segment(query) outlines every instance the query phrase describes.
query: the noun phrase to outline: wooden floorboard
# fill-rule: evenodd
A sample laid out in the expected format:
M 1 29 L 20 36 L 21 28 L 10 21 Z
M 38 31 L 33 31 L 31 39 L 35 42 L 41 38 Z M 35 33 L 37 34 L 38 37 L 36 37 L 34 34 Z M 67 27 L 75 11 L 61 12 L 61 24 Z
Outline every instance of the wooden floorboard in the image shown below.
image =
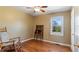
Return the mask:
M 27 41 L 23 43 L 22 44 L 22 51 L 27 52 L 71 52 L 71 51 L 70 47 L 60 45 L 47 42 L 42 41 L 40 40 L 36 40 L 32 39 L 32 40 Z

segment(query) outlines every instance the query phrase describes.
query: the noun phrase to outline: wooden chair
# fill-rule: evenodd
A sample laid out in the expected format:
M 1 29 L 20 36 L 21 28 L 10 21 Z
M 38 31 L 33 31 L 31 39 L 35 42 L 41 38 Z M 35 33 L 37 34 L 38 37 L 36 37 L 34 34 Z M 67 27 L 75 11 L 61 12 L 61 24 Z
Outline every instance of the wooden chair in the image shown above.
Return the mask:
M 1 44 L 2 48 L 1 48 L 1 52 L 22 52 L 22 50 L 21 50 L 21 42 L 20 42 L 20 37 L 12 38 L 10 39 L 11 41 L 8 41 L 8 42 L 3 42 L 1 43 L 2 45 Z M 12 44 L 8 46 L 3 46 L 4 43 L 7 44 L 7 43 L 10 43 L 12 41 Z M 12 40 L 13 40 L 13 41 Z
M 14 40 L 10 41 L 0 43 L 2 45 L 1 50 L 3 52 L 14 52 L 15 48 L 14 50 Z M 4 44 L 5 44 L 5 45 L 4 46 Z
M 0 43 L 1 47 L 0 50 L 4 52 L 6 52 L 10 51 L 14 49 L 16 51 L 20 50 L 20 37 L 13 38 L 9 39 L 8 32 L 7 33 L 7 28 L 3 26 L 0 26 Z M 18 40 L 18 41 L 17 42 L 17 40 Z M 11 46 L 10 47 L 10 45 L 11 45 Z
M 2 45 L 1 50 L 3 52 L 9 52 L 14 50 L 14 45 L 13 47 L 14 41 L 15 40 L 10 40 L 7 32 L 3 32 L 2 34 L 1 32 L 1 37 L 0 42 L 1 40 L 0 44 Z
M 2 52 L 2 50 L 1 50 L 3 46 L 1 42 L 0 43 L 0 52 Z

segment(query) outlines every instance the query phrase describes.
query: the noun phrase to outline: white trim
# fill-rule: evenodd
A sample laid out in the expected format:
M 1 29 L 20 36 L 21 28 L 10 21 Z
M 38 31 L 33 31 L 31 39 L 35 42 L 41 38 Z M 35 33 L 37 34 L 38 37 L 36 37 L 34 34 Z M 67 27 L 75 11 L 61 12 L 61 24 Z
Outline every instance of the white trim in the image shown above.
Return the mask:
M 34 39 L 35 38 L 28 38 L 30 39 L 21 40 L 21 43 Z M 6 43 L 8 44 L 4 44 L 3 46 L 7 46 L 13 44 L 11 43 Z
M 21 41 L 22 43 L 26 41 L 28 41 L 33 39 L 35 38 L 29 38 Z
M 57 44 L 65 46 L 71 47 L 71 45 L 62 43 L 55 42 L 46 40 L 41 40 L 43 41 L 51 43 Z M 30 39 L 26 39 L 21 41 L 22 43 L 33 39 L 35 38 L 28 38 Z M 7 45 L 6 44 L 6 46 L 7 46 Z
M 41 40 L 43 41 L 51 43 L 57 44 L 69 47 L 71 47 L 71 45 L 69 44 L 62 43 L 51 41 L 45 40 Z M 35 38 L 28 38 L 30 39 L 26 39 L 26 41 L 34 39 Z M 39 38 L 38 40 L 40 40 Z
M 53 43 L 65 46 L 71 47 L 71 45 L 62 43 L 55 42 L 46 40 L 43 40 L 43 41 L 51 43 Z

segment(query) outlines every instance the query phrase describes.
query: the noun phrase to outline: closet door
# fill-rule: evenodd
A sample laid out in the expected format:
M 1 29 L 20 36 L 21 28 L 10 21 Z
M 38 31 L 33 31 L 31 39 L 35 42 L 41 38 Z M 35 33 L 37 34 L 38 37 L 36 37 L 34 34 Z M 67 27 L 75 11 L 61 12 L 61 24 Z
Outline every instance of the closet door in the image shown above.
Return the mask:
M 36 25 L 36 29 L 35 32 L 34 37 L 37 38 L 43 39 L 43 32 L 44 26 L 42 25 Z

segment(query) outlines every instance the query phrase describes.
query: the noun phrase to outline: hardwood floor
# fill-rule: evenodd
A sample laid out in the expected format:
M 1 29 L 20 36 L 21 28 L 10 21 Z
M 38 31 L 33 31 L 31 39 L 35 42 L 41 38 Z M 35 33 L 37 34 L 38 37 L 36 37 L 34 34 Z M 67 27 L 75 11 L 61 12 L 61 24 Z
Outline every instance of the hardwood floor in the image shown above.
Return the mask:
M 31 40 L 24 42 L 22 45 L 22 51 L 25 52 L 71 52 L 71 49 L 68 47 L 59 45 L 46 42 L 38 40 Z

